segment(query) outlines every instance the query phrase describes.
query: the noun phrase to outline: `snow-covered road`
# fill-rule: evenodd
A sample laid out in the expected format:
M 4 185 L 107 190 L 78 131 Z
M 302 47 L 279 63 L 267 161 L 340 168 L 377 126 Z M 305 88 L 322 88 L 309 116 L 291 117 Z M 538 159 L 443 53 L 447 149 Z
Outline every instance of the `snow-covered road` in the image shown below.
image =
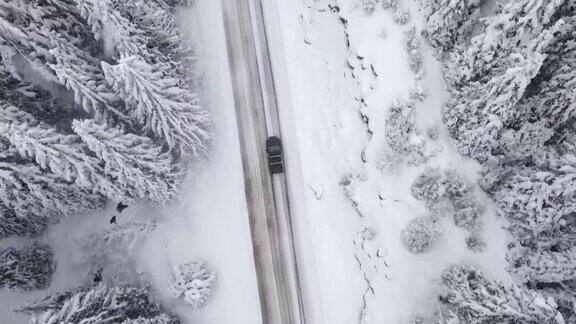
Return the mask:
M 305 323 L 304 312 L 298 277 L 298 268 L 294 250 L 291 220 L 284 175 L 270 175 L 268 169 L 265 143 L 268 136 L 281 135 L 278 122 L 273 73 L 270 68 L 265 27 L 262 17 L 261 1 L 245 0 L 239 1 L 223 0 L 223 5 L 230 67 L 234 92 L 235 104 L 243 162 L 247 201 L 250 220 L 263 321 L 267 323 Z

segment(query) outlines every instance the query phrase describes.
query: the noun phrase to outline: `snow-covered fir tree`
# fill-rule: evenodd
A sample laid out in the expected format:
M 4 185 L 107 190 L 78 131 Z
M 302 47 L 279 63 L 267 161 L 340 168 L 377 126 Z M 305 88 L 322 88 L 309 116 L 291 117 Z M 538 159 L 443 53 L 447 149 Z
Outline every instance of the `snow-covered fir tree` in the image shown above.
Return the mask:
M 509 268 L 522 282 L 533 283 L 559 283 L 574 280 L 576 279 L 576 264 L 574 261 L 576 257 L 576 249 L 573 247 L 563 250 L 559 250 L 533 249 L 525 247 L 518 247 L 509 251 L 508 255 L 508 259 L 511 263 Z
M 441 308 L 440 314 L 441 322 L 452 323 L 565 323 L 563 316 L 558 310 L 558 305 L 553 298 L 525 288 L 514 286 L 507 286 L 497 281 L 488 279 L 483 273 L 469 266 L 463 265 L 452 265 L 442 273 L 442 291 L 439 297 Z
M 116 65 L 111 65 L 105 62 L 102 63 L 107 80 L 112 86 L 114 90 L 127 100 L 128 115 L 135 121 L 143 125 L 144 130 L 149 131 L 166 142 L 171 149 L 182 154 L 191 153 L 196 155 L 206 153 L 208 149 L 207 145 L 210 141 L 211 137 L 206 128 L 210 121 L 209 116 L 197 106 L 198 100 L 196 96 L 181 86 L 181 80 L 170 77 L 170 73 L 166 70 L 166 66 L 161 64 L 149 64 L 142 58 L 138 56 L 123 56 Z
M 54 58 L 54 63 L 49 64 L 51 69 L 56 76 L 59 83 L 73 93 L 74 99 L 77 105 L 83 108 L 86 112 L 90 113 L 98 119 L 102 119 L 112 113 L 119 123 L 128 118 L 122 112 L 124 104 L 106 81 L 99 61 L 88 53 L 59 39 L 50 51 L 51 54 Z
M 18 1 L 0 0 L 0 136 L 2 143 L 0 147 L 0 202 L 3 206 L 3 235 L 37 233 L 54 219 L 75 212 L 98 208 L 105 198 L 115 201 L 131 202 L 140 201 L 167 203 L 176 197 L 185 166 L 180 155 L 207 153 L 211 136 L 207 129 L 210 117 L 197 106 L 197 97 L 190 91 L 191 51 L 176 26 L 174 6 L 190 5 L 189 1 L 46 0 Z M 131 54 L 143 61 L 127 68 L 112 81 L 110 71 L 126 66 L 123 57 Z M 147 79 L 134 87 L 129 83 L 140 77 Z M 141 91 L 142 96 L 131 91 Z
M 103 170 L 105 174 L 121 185 L 129 194 L 132 198 L 129 200 L 150 200 L 154 202 L 161 203 L 172 200 L 178 193 L 180 180 L 182 176 L 175 166 L 174 158 L 169 154 L 163 151 L 162 147 L 157 145 L 148 137 L 127 133 L 120 128 L 110 126 L 105 123 L 98 124 L 92 120 L 75 120 L 72 125 L 74 132 L 80 136 L 89 149 L 101 159 L 104 165 Z
M 480 9 L 490 14 L 481 20 L 477 34 L 469 40 L 456 39 L 453 47 L 447 50 L 445 65 L 445 74 L 450 93 L 450 100 L 446 106 L 444 118 L 460 152 L 483 163 L 480 185 L 495 201 L 498 214 L 508 221 L 510 231 L 515 240 L 508 254 L 511 272 L 531 289 L 549 291 L 551 286 L 555 295 L 569 301 L 574 295 L 568 283 L 573 282 L 574 268 L 571 263 L 575 228 L 573 216 L 576 211 L 576 197 L 573 190 L 576 158 L 574 116 L 574 75 L 576 8 L 573 1 L 553 0 L 522 0 L 497 4 L 495 8 L 487 7 L 491 2 L 483 2 Z M 458 16 L 460 8 L 446 6 L 444 10 L 455 10 L 442 15 Z M 560 311 L 570 319 L 574 312 L 568 307 L 561 307 Z M 438 25 L 430 24 L 431 31 Z
M 430 0 L 424 2 L 424 10 L 426 18 L 426 36 L 431 45 L 442 52 L 448 52 L 456 44 L 465 41 L 470 35 L 474 26 L 478 21 L 481 7 L 486 1 L 482 0 Z
M 12 247 L 0 249 L 0 288 L 23 290 L 46 289 L 50 284 L 52 276 L 56 266 L 53 253 L 51 249 L 48 245 L 34 243 L 25 246 L 21 249 L 13 248 Z
M 136 239 L 156 229 L 156 223 L 153 221 L 139 223 L 134 222 L 116 225 L 111 229 L 107 229 L 90 235 L 80 241 L 80 247 L 85 250 L 97 251 L 101 253 L 104 250 L 111 248 L 130 248 Z
M 190 263 L 181 264 L 174 267 L 173 272 L 175 279 L 173 283 L 169 286 L 169 290 L 176 298 L 181 299 L 187 304 L 195 308 L 201 307 L 206 302 L 212 291 L 213 286 L 216 279 L 216 275 L 214 271 L 211 271 L 206 268 L 204 262 L 188 262 Z
M 7 206 L 0 202 L 0 238 L 4 238 L 12 236 L 31 237 L 35 237 L 40 235 L 47 229 L 49 222 L 47 218 L 40 214 L 29 213 L 22 215 L 17 215 L 13 208 Z
M 446 77 L 451 95 L 444 117 L 452 136 L 456 138 L 458 147 L 461 153 L 483 162 L 488 159 L 500 133 L 506 128 L 516 127 L 528 119 L 530 106 L 518 105 L 531 90 L 532 81 L 539 73 L 544 64 L 549 46 L 554 43 L 554 38 L 558 36 L 564 25 L 564 20 L 558 19 L 562 6 L 561 1 L 540 1 L 524 0 L 507 3 L 500 14 L 485 19 L 485 31 L 471 39 L 471 43 L 461 43 L 455 47 L 446 63 Z
M 88 148 L 78 135 L 60 133 L 54 128 L 42 123 L 32 116 L 8 104 L 0 102 L 0 136 L 6 139 L 10 144 L 14 146 L 20 156 L 25 159 L 32 159 L 44 170 L 48 170 L 65 181 L 74 183 L 81 188 L 100 193 L 109 198 L 117 197 L 121 199 L 129 198 L 124 189 L 110 178 L 106 176 L 100 166 L 100 160 L 90 152 Z
M 16 311 L 31 314 L 31 322 L 39 324 L 74 323 L 142 323 L 175 324 L 180 322 L 175 315 L 165 312 L 160 305 L 153 301 L 150 296 L 148 287 L 110 286 L 99 284 L 99 285 L 57 295 L 32 303 Z

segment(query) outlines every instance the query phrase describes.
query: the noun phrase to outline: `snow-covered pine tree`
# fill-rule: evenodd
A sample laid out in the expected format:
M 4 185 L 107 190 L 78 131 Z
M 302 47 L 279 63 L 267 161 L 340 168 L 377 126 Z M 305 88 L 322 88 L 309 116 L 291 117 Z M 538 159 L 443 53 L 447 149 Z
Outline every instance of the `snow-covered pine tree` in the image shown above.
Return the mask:
M 64 104 L 63 100 L 59 100 L 52 96 L 50 92 L 28 81 L 15 79 L 3 64 L 2 54 L 0 52 L 0 98 L 12 104 L 19 109 L 24 111 L 38 118 L 42 118 L 42 121 L 58 128 L 66 128 L 70 121 L 73 115 L 79 115 L 68 105 Z
M 175 281 L 169 287 L 169 291 L 178 299 L 183 299 L 185 303 L 195 308 L 199 308 L 206 302 L 212 291 L 213 285 L 216 279 L 216 275 L 214 271 L 206 269 L 204 262 L 191 262 L 175 266 L 173 270 Z
M 78 187 L 101 194 L 112 199 L 131 201 L 131 198 L 123 188 L 106 176 L 100 166 L 100 160 L 92 155 L 87 147 L 78 136 L 58 133 L 55 129 L 38 121 L 32 116 L 19 110 L 12 105 L 0 102 L 0 137 L 4 138 L 13 145 L 23 159 L 33 159 L 44 170 L 48 170 L 65 181 L 75 183 Z
M 94 58 L 88 53 L 66 42 L 63 38 L 59 37 L 50 51 L 50 53 L 54 58 L 54 63 L 50 63 L 49 66 L 57 78 L 58 82 L 72 92 L 74 96 L 74 101 L 87 112 L 101 120 L 108 116 L 109 114 L 113 114 L 117 122 L 121 123 L 128 118 L 123 114 L 124 104 L 112 90 L 106 81 L 98 60 Z
M 488 81 L 490 77 L 503 73 L 510 66 L 509 59 L 511 54 L 520 55 L 524 53 L 540 53 L 549 43 L 563 23 L 559 18 L 565 1 L 559 0 L 521 0 L 506 3 L 500 13 L 489 17 L 484 20 L 485 28 L 483 32 L 472 38 L 471 42 L 458 44 L 451 53 L 447 62 L 448 66 L 447 81 L 455 87 L 461 86 L 467 83 Z
M 59 294 L 30 304 L 15 311 L 26 313 L 32 316 L 31 322 L 37 324 L 76 323 L 142 323 L 175 324 L 180 322 L 177 317 L 164 311 L 161 306 L 153 301 L 149 295 L 149 287 L 140 288 L 125 286 L 109 286 L 100 284 L 94 287 L 82 288 L 76 291 Z
M 180 179 L 177 175 L 182 168 L 176 154 L 183 151 L 194 154 L 205 153 L 211 136 L 206 129 L 210 117 L 196 106 L 196 97 L 188 92 L 187 76 L 193 75 L 184 69 L 190 52 L 175 24 L 175 5 L 187 5 L 190 1 L 140 0 L 36 0 L 22 1 L 0 0 L 0 109 L 0 138 L 2 142 L 0 154 L 2 184 L 0 193 L 6 236 L 13 227 L 17 233 L 37 233 L 52 217 L 97 206 L 104 197 L 117 201 L 146 201 L 165 202 L 175 197 Z M 130 83 L 135 76 L 144 74 L 148 78 L 146 87 L 132 88 L 126 84 L 114 90 L 104 73 L 102 59 L 117 67 L 117 60 L 127 54 L 136 55 L 145 63 L 122 80 Z M 72 119 L 91 119 L 93 124 L 74 127 L 83 137 L 73 133 Z M 141 100 L 150 100 L 152 111 L 138 112 Z M 28 231 L 21 229 L 27 222 L 39 219 L 40 215 L 43 221 Z M 144 99 L 135 94 L 125 95 L 132 90 L 144 90 Z M 167 154 L 158 147 L 174 149 Z M 100 153 L 111 159 L 106 164 Z M 148 120 L 142 116 L 149 113 L 154 116 Z M 45 204 L 42 214 L 36 212 Z M 170 111 L 157 112 L 165 107 Z M 95 125 L 109 125 L 101 129 Z
M 44 289 L 50 285 L 55 266 L 54 256 L 51 248 L 47 245 L 34 243 L 26 246 L 21 249 L 11 248 L 0 249 L 0 288 L 24 290 Z
M 444 118 L 445 122 L 453 136 L 457 139 L 457 145 L 460 152 L 465 155 L 475 158 L 481 162 L 485 162 L 491 154 L 491 150 L 496 144 L 498 136 L 505 127 L 518 124 L 522 119 L 526 118 L 527 112 L 515 108 L 517 104 L 522 98 L 526 89 L 541 67 L 545 56 L 538 52 L 523 54 L 513 54 L 506 58 L 507 62 L 500 62 L 499 69 L 503 69 L 498 75 L 488 75 L 489 79 L 484 82 L 471 82 L 453 87 L 451 92 L 452 98 L 446 107 Z M 546 41 L 544 37 L 534 40 L 535 44 L 544 45 Z
M 576 86 L 576 73 L 574 67 L 576 64 L 576 16 L 562 18 L 564 23 L 558 31 L 555 38 L 546 50 L 546 58 L 538 75 L 533 79 L 526 97 L 519 104 L 523 111 L 532 110 L 535 116 L 532 119 L 538 120 L 553 129 L 558 129 L 562 127 L 567 123 L 571 123 L 576 117 L 576 95 L 573 90 Z
M 559 251 L 555 251 L 547 249 L 535 249 L 524 247 L 519 247 L 510 250 L 508 254 L 508 259 L 511 264 L 509 268 L 516 278 L 526 283 L 560 283 L 576 279 L 576 263 L 573 261 L 576 260 L 576 248 L 572 247 Z
M 100 208 L 105 201 L 101 195 L 92 193 L 79 187 L 74 183 L 65 180 L 51 172 L 47 172 L 34 163 L 28 162 L 17 163 L 0 161 L 0 203 L 16 214 L 16 218 L 47 219 L 39 224 L 43 228 L 46 222 L 53 221 L 61 217 L 75 212 L 90 211 Z
M 30 214 L 18 216 L 12 208 L 6 206 L 2 203 L 0 203 L 0 239 L 12 236 L 31 237 L 35 237 L 40 235 L 47 229 L 48 223 L 48 219 L 44 216 L 37 214 Z
M 444 119 L 452 135 L 456 138 L 459 151 L 463 154 L 484 162 L 488 159 L 501 131 L 505 128 L 515 127 L 529 119 L 530 107 L 518 104 L 526 94 L 526 91 L 543 66 L 548 47 L 560 33 L 564 25 L 564 20 L 558 20 L 563 1 L 550 0 L 546 1 L 522 0 L 507 3 L 502 13 L 487 18 L 485 31 L 474 37 L 470 44 L 464 43 L 457 45 L 451 53 L 450 58 L 447 62 L 446 75 L 452 97 L 446 108 Z
M 79 46 L 90 46 L 85 42 L 91 39 L 89 31 L 84 25 L 81 16 L 77 13 L 73 2 L 69 0 L 46 0 L 18 1 L 0 0 L 0 6 L 2 10 L 0 14 L 0 50 L 4 59 L 4 63 L 22 60 L 32 72 L 49 82 L 58 82 L 48 65 L 54 59 L 49 50 L 58 42 L 65 42 Z M 26 75 L 18 68 L 12 66 L 10 70 L 15 78 L 22 80 Z M 12 53 L 15 57 L 7 57 L 5 53 Z
M 210 119 L 209 115 L 197 105 L 198 97 L 183 87 L 180 80 L 171 77 L 164 64 L 149 65 L 143 58 L 136 56 L 125 56 L 120 59 L 116 65 L 112 65 L 102 62 L 105 75 L 114 90 L 127 101 L 127 114 L 135 121 L 143 125 L 144 130 L 151 132 L 164 141 L 173 151 L 183 154 L 190 153 L 195 155 L 207 153 L 208 149 L 208 144 L 211 140 L 211 135 L 207 129 Z
M 449 52 L 455 44 L 464 42 L 471 34 L 473 26 L 477 23 L 481 8 L 488 1 L 482 0 L 427 0 L 424 4 L 424 9 L 426 20 L 426 37 L 432 46 L 441 51 L 441 53 Z
M 566 221 L 571 219 L 572 215 L 576 212 L 576 166 L 576 157 L 569 155 L 548 160 L 546 165 L 525 167 L 519 165 L 513 166 L 509 176 L 506 180 L 499 183 L 493 197 L 498 207 L 499 213 L 510 221 L 512 233 L 519 238 L 537 235 L 543 232 L 555 230 Z
M 128 0 L 124 1 L 110 0 L 76 0 L 80 11 L 88 22 L 97 39 L 103 41 L 108 56 L 118 59 L 122 56 L 138 55 L 150 63 L 163 64 L 170 68 L 166 70 L 174 77 L 190 80 L 194 73 L 190 68 L 193 60 L 192 51 L 182 34 L 176 27 L 175 10 L 176 5 L 190 6 L 192 1 L 184 0 L 173 1 L 157 0 Z M 106 29 L 106 37 L 102 36 Z
M 122 6 L 125 1 L 107 0 L 75 0 L 78 8 L 81 14 L 86 20 L 94 35 L 96 40 L 103 42 L 105 55 L 112 58 L 118 59 L 121 54 L 126 55 L 142 55 L 148 57 L 149 53 L 148 49 L 149 37 L 129 19 L 121 14 Z M 143 1 L 142 5 L 146 6 Z
M 558 310 L 558 306 L 552 297 L 547 297 L 535 291 L 515 286 L 506 286 L 500 282 L 488 279 L 483 273 L 469 266 L 463 265 L 453 265 L 446 269 L 442 275 L 443 289 L 439 297 L 441 305 L 441 313 L 455 320 L 455 323 L 531 323 L 535 324 L 542 323 L 565 323 L 564 319 Z
M 175 198 L 180 188 L 181 173 L 176 170 L 175 163 L 171 155 L 162 151 L 162 147 L 155 144 L 150 138 L 128 133 L 117 127 L 112 127 L 104 123 L 97 123 L 92 120 L 75 120 L 72 127 L 75 133 L 79 135 L 91 151 L 102 160 L 104 173 L 110 177 L 129 193 L 133 200 L 143 201 L 148 200 L 157 203 L 165 203 Z

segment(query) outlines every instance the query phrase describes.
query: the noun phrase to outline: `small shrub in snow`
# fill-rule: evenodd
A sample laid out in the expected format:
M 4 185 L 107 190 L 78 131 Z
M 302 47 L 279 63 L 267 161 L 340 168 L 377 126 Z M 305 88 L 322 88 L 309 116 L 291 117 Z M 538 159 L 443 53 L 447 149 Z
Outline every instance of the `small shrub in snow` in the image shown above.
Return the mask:
M 207 270 L 203 262 L 191 262 L 179 265 L 174 268 L 175 282 L 169 286 L 169 290 L 175 297 L 183 299 L 185 303 L 195 308 L 201 307 L 206 301 L 210 295 L 216 278 L 215 272 Z
M 402 25 L 406 25 L 408 22 L 410 18 L 409 12 L 397 9 L 395 15 L 395 19 L 396 23 Z
M 440 237 L 442 232 L 437 218 L 429 216 L 425 216 L 421 217 L 418 217 L 410 221 L 406 227 L 401 233 L 401 238 L 404 245 L 411 253 L 423 253 L 428 251 L 436 244 Z
M 416 178 L 411 187 L 411 193 L 416 199 L 424 201 L 431 204 L 437 203 L 441 196 L 440 183 L 442 176 L 438 168 L 426 168 L 423 173 L 422 173 Z
M 427 134 L 428 136 L 431 140 L 436 141 L 439 139 L 440 129 L 438 126 L 433 126 L 429 128 L 428 127 Z
M 484 208 L 477 200 L 474 195 L 474 189 L 473 184 L 468 181 L 460 174 L 453 170 L 447 170 L 442 181 L 445 190 L 444 195 L 454 206 L 454 221 L 457 226 L 470 230 L 477 230 L 479 226 L 479 217 L 484 213 Z
M 485 248 L 486 244 L 479 236 L 475 234 L 470 234 L 466 239 L 466 244 L 469 250 L 473 251 L 474 252 L 483 252 Z
M 375 11 L 377 0 L 362 0 L 363 2 L 363 6 L 364 10 L 368 13 L 372 13 Z
M 411 28 L 410 30 L 405 33 L 405 40 L 408 53 L 409 64 L 411 69 L 415 74 L 419 75 L 423 75 L 423 58 L 420 49 L 420 42 L 417 37 L 415 28 Z
M 409 95 L 411 100 L 415 102 L 422 102 L 426 99 L 427 95 L 427 93 L 422 84 L 421 80 L 417 80 L 415 85 L 409 91 Z
M 156 223 L 152 221 L 145 223 L 131 223 L 116 225 L 111 229 L 104 230 L 90 235 L 79 242 L 79 246 L 83 262 L 92 268 L 90 281 L 96 278 L 106 283 L 111 284 L 127 283 L 140 284 L 140 276 L 138 276 L 134 262 L 130 255 L 132 249 L 139 239 L 155 229 Z
M 110 248 L 130 248 L 136 239 L 149 233 L 156 229 L 156 225 L 155 221 L 151 221 L 144 223 L 135 223 L 137 222 L 116 225 L 111 229 L 107 229 L 97 233 L 92 234 L 83 239 L 80 243 L 81 248 L 85 250 L 100 251 Z
M 476 231 L 479 230 L 480 224 L 480 217 L 484 211 L 483 208 L 473 197 L 467 196 L 468 197 L 459 198 L 454 204 L 455 213 L 454 214 L 454 222 L 456 226 L 472 231 Z
M 30 290 L 47 288 L 51 282 L 52 276 L 55 270 L 55 264 L 53 252 L 48 245 L 34 243 L 24 247 L 23 249 L 7 248 L 0 250 L 0 288 L 6 288 L 16 290 Z
M 383 9 L 394 8 L 398 7 L 397 6 L 397 0 L 381 0 L 382 5 Z
M 420 130 L 416 127 L 415 112 L 415 108 L 413 102 L 396 102 L 390 108 L 388 118 L 386 119 L 385 130 L 386 140 L 392 152 L 384 155 L 385 161 L 381 162 L 383 164 L 382 169 L 384 169 L 384 165 L 391 165 L 391 161 L 399 163 L 404 162 L 411 166 L 418 165 L 424 163 L 427 159 L 424 153 L 425 139 L 420 135 Z

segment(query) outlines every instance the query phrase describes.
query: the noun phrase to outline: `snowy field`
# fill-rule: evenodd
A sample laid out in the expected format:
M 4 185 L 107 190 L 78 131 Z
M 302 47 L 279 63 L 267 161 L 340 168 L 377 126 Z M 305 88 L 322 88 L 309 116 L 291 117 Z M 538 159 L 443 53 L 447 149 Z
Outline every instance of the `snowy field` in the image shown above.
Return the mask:
M 271 8 L 268 13 L 269 33 L 278 33 L 279 37 L 270 36 L 272 59 L 278 84 L 283 138 L 287 146 L 289 184 L 296 208 L 293 214 L 308 318 L 311 323 L 405 323 L 415 314 L 429 315 L 435 311 L 439 275 L 447 265 L 464 261 L 478 266 L 497 278 L 508 280 L 505 265 L 506 234 L 490 207 L 482 217 L 483 226 L 482 239 L 488 244 L 483 253 L 470 252 L 465 243 L 466 233 L 446 218 L 442 220 L 443 235 L 439 244 L 427 254 L 412 254 L 401 244 L 400 233 L 410 220 L 427 212 L 423 203 L 414 199 L 410 193 L 410 184 L 426 166 L 455 169 L 475 182 L 478 168 L 474 161 L 459 157 L 442 125 L 440 111 L 446 96 L 439 65 L 422 39 L 420 44 L 423 57 L 423 77 L 419 79 L 411 69 L 404 33 L 415 27 L 417 38 L 421 39 L 422 19 L 417 2 L 400 1 L 399 8 L 411 16 L 405 24 L 398 23 L 395 11 L 376 5 L 373 11 L 365 9 L 364 4 L 371 1 L 352 0 L 330 1 L 314 0 L 276 1 L 278 19 Z M 440 130 L 438 139 L 425 147 L 438 152 L 425 163 L 414 167 L 401 164 L 396 172 L 381 172 L 381 162 L 385 149 L 385 125 L 391 104 L 397 100 L 409 100 L 411 89 L 423 88 L 428 95 L 424 101 L 416 104 L 416 123 L 422 130 L 436 125 Z
M 100 214 L 72 217 L 55 226 L 42 239 L 55 249 L 57 269 L 52 286 L 45 291 L 30 293 L 3 292 L 0 296 L 0 323 L 28 323 L 28 316 L 11 312 L 11 308 L 16 307 L 25 301 L 83 285 L 88 269 L 85 264 L 80 264 L 76 245 L 78 241 L 87 235 L 110 227 L 109 220 L 115 214 L 120 222 L 156 220 L 158 228 L 145 238 L 138 240 L 132 250 L 139 274 L 151 282 L 153 293 L 158 296 L 164 305 L 178 314 L 184 323 L 261 323 L 260 311 L 245 198 L 241 162 L 224 34 L 220 1 L 200 0 L 190 9 L 180 12 L 181 22 L 197 51 L 201 88 L 199 93 L 203 107 L 213 115 L 215 121 L 214 130 L 217 141 L 211 156 L 208 160 L 199 162 L 188 176 L 178 204 L 164 209 L 145 206 L 131 206 L 119 215 L 112 205 Z M 204 260 L 209 268 L 218 274 L 213 293 L 205 306 L 199 309 L 194 309 L 177 301 L 168 293 L 167 286 L 173 281 L 171 265 L 200 260 Z M 3 246 L 16 246 L 23 243 L 18 240 L 7 240 Z

